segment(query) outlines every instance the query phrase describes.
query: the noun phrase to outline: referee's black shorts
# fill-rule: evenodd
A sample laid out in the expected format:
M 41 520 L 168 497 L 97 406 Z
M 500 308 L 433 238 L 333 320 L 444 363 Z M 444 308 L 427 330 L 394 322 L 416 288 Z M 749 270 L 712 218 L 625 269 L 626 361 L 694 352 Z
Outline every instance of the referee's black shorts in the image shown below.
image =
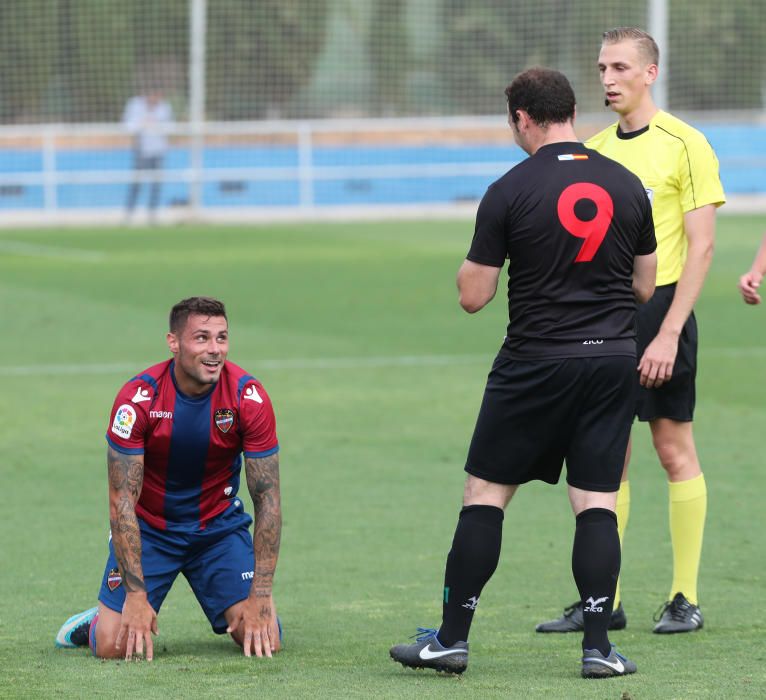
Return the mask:
M 685 324 L 679 339 L 678 350 L 671 379 L 660 387 L 649 389 L 638 386 L 636 409 L 636 415 L 640 421 L 649 421 L 659 418 L 667 418 L 683 422 L 689 422 L 693 420 L 696 397 L 695 381 L 696 383 L 698 337 L 696 320 L 693 312 Z M 637 352 L 639 361 L 646 348 L 656 336 L 672 302 L 676 284 L 658 286 L 650 301 L 638 307 L 637 322 Z
M 536 479 L 553 484 L 559 481 L 564 459 L 567 465 L 567 482 L 572 486 L 588 491 L 610 492 L 618 490 L 634 413 L 636 386 L 636 361 L 634 357 L 620 356 L 524 361 L 514 360 L 501 350 L 491 370 L 467 458 L 465 469 L 468 473 L 493 483 L 520 484 Z

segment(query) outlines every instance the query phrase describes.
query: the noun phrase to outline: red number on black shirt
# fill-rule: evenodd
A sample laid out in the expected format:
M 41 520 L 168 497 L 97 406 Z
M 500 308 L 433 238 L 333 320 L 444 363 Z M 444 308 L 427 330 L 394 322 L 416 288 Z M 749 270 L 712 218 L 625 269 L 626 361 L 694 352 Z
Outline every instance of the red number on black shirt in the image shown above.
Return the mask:
M 569 186 L 561 193 L 558 201 L 557 210 L 560 221 L 566 230 L 573 236 L 585 239 L 579 252 L 574 262 L 588 262 L 592 260 L 603 241 L 613 218 L 614 207 L 612 199 L 608 192 L 598 185 L 591 183 L 577 183 Z M 584 198 L 593 201 L 596 206 L 596 213 L 592 220 L 582 221 L 574 212 L 576 203 Z

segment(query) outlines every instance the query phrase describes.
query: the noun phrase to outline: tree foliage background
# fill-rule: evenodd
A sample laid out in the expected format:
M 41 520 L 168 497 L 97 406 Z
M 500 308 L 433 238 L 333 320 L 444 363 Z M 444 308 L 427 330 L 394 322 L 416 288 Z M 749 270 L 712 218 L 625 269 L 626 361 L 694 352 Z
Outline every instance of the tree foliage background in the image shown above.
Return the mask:
M 495 114 L 503 108 L 503 88 L 516 72 L 534 64 L 562 69 L 574 84 L 582 111 L 600 109 L 600 89 L 594 65 L 603 29 L 630 24 L 646 27 L 646 0 L 628 4 L 617 0 L 257 0 L 207 0 L 206 69 L 206 114 L 209 119 L 258 119 L 268 117 L 291 117 Z M 128 96 L 151 86 L 165 90 L 182 119 L 188 102 L 188 75 L 190 0 L 1 0 L 0 15 L 0 123 L 116 121 Z M 761 0 L 670 0 L 669 53 L 660 64 L 669 81 L 670 108 L 682 110 L 761 109 L 766 105 L 766 3 Z

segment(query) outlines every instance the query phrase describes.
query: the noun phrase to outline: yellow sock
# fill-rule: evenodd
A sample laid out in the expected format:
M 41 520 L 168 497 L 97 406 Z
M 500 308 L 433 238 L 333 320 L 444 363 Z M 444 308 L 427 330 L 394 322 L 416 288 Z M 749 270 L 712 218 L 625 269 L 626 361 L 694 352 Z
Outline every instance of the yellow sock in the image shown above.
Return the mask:
M 629 480 L 621 482 L 618 492 L 616 504 L 616 512 L 618 531 L 621 547 L 623 540 L 629 517 L 630 505 L 630 491 Z M 618 578 L 613 606 L 614 610 L 618 607 L 621 601 L 620 582 Z
M 673 581 L 669 601 L 679 591 L 693 604 L 697 606 L 697 583 L 707 505 L 707 490 L 703 474 L 692 479 L 679 482 L 669 482 L 669 504 L 670 528 L 673 553 Z

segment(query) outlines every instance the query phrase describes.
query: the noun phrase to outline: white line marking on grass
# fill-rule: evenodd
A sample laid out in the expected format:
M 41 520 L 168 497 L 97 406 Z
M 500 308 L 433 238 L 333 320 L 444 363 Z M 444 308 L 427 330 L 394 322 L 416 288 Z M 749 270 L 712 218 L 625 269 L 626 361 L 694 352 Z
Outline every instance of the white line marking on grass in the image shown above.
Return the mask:
M 262 360 L 252 364 L 256 368 L 273 369 L 277 370 L 288 369 L 343 369 L 421 366 L 445 366 L 470 364 L 480 361 L 490 361 L 491 357 L 487 355 L 473 354 L 475 355 L 430 355 L 351 357 L 329 358 L 304 358 L 273 360 Z
M 247 367 L 252 367 L 257 374 L 258 369 L 281 370 L 355 369 L 397 367 L 419 367 L 464 365 L 491 361 L 491 355 L 476 354 L 466 355 L 381 356 L 365 357 L 269 359 L 241 363 Z M 48 364 L 0 367 L 0 376 L 35 376 L 88 375 L 100 375 L 136 372 L 143 368 L 139 364 L 118 363 L 120 364 Z
M 133 366 L 126 364 L 39 364 L 41 365 L 13 366 L 0 367 L 0 376 L 14 377 L 19 376 L 51 376 L 74 375 L 92 375 L 122 373 L 128 373 L 132 371 L 140 371 Z
M 747 358 L 752 357 L 757 358 L 766 356 L 766 347 L 725 347 L 699 348 L 699 354 L 712 355 L 728 358 Z
M 32 244 L 24 242 L 9 240 L 0 240 L 0 252 L 21 255 L 31 257 L 40 257 L 54 259 L 59 259 L 74 260 L 82 262 L 101 262 L 107 258 L 107 254 L 103 252 L 77 249 L 71 249 L 52 246 Z
M 256 373 L 260 370 L 319 370 L 403 367 L 430 367 L 467 365 L 486 362 L 488 368 L 494 356 L 491 352 L 486 354 L 440 355 L 365 356 L 356 357 L 267 359 L 241 362 L 243 366 L 252 368 Z M 118 364 L 48 364 L 13 366 L 0 366 L 0 376 L 10 377 L 21 376 L 101 375 L 116 374 L 126 374 L 141 371 L 141 364 L 116 363 Z M 760 358 L 766 356 L 766 347 L 723 347 L 700 349 L 701 354 L 730 358 Z

